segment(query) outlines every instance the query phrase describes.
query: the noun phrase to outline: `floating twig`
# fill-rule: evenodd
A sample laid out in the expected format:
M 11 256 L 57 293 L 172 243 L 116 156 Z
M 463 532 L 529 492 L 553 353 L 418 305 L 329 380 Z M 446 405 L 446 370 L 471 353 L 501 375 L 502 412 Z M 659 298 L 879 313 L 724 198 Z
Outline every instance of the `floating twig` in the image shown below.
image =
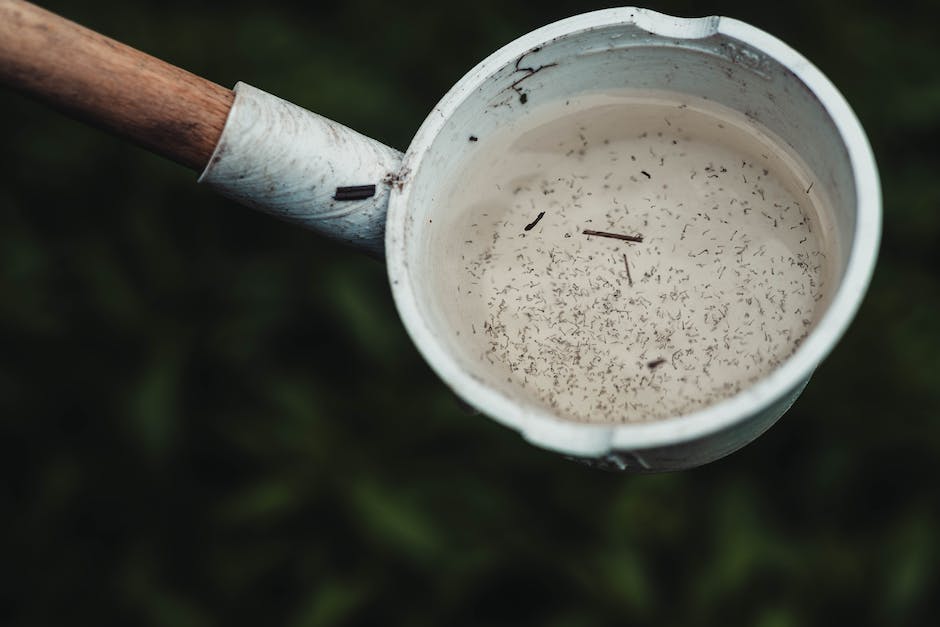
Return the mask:
M 626 253 L 624 253 L 623 258 L 624 262 L 629 286 L 632 287 L 633 283 L 631 275 L 627 257 Z
M 631 242 L 639 243 L 643 242 L 643 235 L 629 235 L 613 233 L 588 229 L 584 229 L 582 232 L 584 235 L 591 236 L 605 237 L 615 239 Z

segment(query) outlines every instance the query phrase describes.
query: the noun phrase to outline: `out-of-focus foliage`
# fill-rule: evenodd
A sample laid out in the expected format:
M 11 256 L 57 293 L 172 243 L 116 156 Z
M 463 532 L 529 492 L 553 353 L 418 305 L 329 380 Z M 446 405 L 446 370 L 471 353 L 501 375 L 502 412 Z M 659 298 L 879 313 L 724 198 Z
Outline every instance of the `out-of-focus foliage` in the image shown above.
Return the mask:
M 940 546 L 940 44 L 938 3 L 799 2 L 656 2 L 650 7 L 681 15 L 726 14 L 764 27 L 804 52 L 843 90 L 869 132 L 882 169 L 886 217 L 884 245 L 874 284 L 854 326 L 790 413 L 763 438 L 730 458 L 691 472 L 657 476 L 621 476 L 592 471 L 535 448 L 483 417 L 464 415 L 415 352 L 396 316 L 382 266 L 285 224 L 234 205 L 195 185 L 193 174 L 7 92 L 0 92 L 0 521 L 0 625 L 130 625 L 180 627 L 259 625 L 624 625 L 888 625 L 936 623 Z M 402 148 L 441 94 L 481 57 L 532 28 L 600 5 L 558 1 L 530 3 L 491 0 L 417 5 L 361 0 L 323 6 L 312 2 L 49 0 L 45 6 L 221 83 L 249 82 Z

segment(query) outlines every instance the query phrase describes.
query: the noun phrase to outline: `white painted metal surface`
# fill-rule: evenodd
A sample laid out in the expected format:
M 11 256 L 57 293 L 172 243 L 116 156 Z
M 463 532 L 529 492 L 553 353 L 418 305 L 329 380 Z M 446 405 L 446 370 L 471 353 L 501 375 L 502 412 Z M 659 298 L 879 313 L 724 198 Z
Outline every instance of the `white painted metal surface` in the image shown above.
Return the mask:
M 346 127 L 244 83 L 235 86 L 236 97 L 219 142 L 209 163 L 199 179 L 222 194 L 246 205 L 314 230 L 321 234 L 359 247 L 374 255 L 382 256 L 385 219 L 389 190 L 401 159 L 401 153 Z M 375 185 L 374 195 L 356 200 L 337 199 L 337 189 Z M 360 189 L 359 197 L 369 193 Z
M 386 251 L 390 278 L 398 309 L 411 337 L 437 373 L 465 401 L 500 422 L 519 431 L 529 442 L 612 469 L 645 471 L 675 470 L 705 464 L 744 446 L 770 427 L 794 402 L 818 364 L 834 347 L 856 312 L 872 275 L 880 236 L 881 202 L 878 176 L 870 146 L 852 110 L 828 79 L 802 56 L 769 34 L 733 19 L 715 17 L 687 20 L 640 9 L 622 8 L 584 14 L 546 26 L 507 45 L 474 68 L 442 99 L 419 131 L 403 159 L 403 187 L 392 191 L 387 224 Z M 492 133 L 524 107 L 579 91 L 631 87 L 671 90 L 709 98 L 744 113 L 790 144 L 818 177 L 835 210 L 832 217 L 842 253 L 836 261 L 839 287 L 820 323 L 792 357 L 768 377 L 734 397 L 692 414 L 655 422 L 614 425 L 589 425 L 564 421 L 529 401 L 522 392 L 492 381 L 480 360 L 465 349 L 444 322 L 448 300 L 432 290 L 431 271 L 448 252 L 436 246 L 435 213 L 449 208 L 435 201 L 475 146 L 466 138 Z
M 856 313 L 873 271 L 881 229 L 880 187 L 873 155 L 860 124 L 842 96 L 818 69 L 781 41 L 747 24 L 727 18 L 682 19 L 630 7 L 587 13 L 546 26 L 505 46 L 470 71 L 436 106 L 419 131 L 399 167 L 400 154 L 349 129 L 240 83 L 235 104 L 216 152 L 200 180 L 243 203 L 302 224 L 328 236 L 380 253 L 383 226 L 389 275 L 396 304 L 411 338 L 439 376 L 467 403 L 522 434 L 531 443 L 611 469 L 645 471 L 675 470 L 707 463 L 744 446 L 770 427 L 795 401 L 818 364 L 831 351 Z M 831 219 L 840 240 L 839 285 L 826 314 L 795 354 L 770 376 L 732 398 L 695 413 L 655 422 L 614 425 L 590 425 L 564 421 L 528 401 L 521 392 L 492 383 L 479 361 L 455 339 L 442 314 L 451 303 L 432 288 L 431 272 L 450 251 L 443 248 L 432 218 L 449 207 L 435 201 L 474 148 L 468 137 L 491 133 L 530 104 L 581 91 L 630 87 L 671 90 L 706 97 L 744 113 L 790 144 L 818 177 L 835 210 Z M 336 201 L 336 187 L 376 184 L 376 195 L 363 200 Z

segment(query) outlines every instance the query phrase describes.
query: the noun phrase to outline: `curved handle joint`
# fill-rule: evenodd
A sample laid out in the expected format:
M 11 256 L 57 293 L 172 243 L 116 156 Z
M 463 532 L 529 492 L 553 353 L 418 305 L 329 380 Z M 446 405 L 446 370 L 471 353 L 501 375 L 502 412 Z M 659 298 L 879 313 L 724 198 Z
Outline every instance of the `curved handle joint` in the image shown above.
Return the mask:
M 335 122 L 244 83 L 239 83 L 234 87 L 235 99 L 219 141 L 199 181 L 240 203 L 314 230 L 325 236 L 350 244 L 376 256 L 383 257 L 385 219 L 390 191 L 401 164 L 401 153 Z

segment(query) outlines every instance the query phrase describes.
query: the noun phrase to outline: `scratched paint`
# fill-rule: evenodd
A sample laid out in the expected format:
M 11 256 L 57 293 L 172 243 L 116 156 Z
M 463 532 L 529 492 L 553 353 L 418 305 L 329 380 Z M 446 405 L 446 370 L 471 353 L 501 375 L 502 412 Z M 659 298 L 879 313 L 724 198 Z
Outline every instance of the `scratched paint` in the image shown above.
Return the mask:
M 390 188 L 403 185 L 399 171 L 401 156 L 399 152 L 346 127 L 244 83 L 235 86 L 235 101 L 215 151 L 199 181 L 236 201 L 379 256 L 384 252 L 384 228 Z
M 806 167 L 742 116 L 703 101 L 624 91 L 591 94 L 534 108 L 502 133 L 480 139 L 474 160 L 443 200 L 460 209 L 446 232 L 452 259 L 438 271 L 439 289 L 455 299 L 448 315 L 455 334 L 494 379 L 523 388 L 528 396 L 564 418 L 582 422 L 613 423 L 655 420 L 688 413 L 733 395 L 770 373 L 797 349 L 825 307 L 834 244 L 823 198 Z M 642 237 L 642 243 L 585 234 L 585 230 Z

